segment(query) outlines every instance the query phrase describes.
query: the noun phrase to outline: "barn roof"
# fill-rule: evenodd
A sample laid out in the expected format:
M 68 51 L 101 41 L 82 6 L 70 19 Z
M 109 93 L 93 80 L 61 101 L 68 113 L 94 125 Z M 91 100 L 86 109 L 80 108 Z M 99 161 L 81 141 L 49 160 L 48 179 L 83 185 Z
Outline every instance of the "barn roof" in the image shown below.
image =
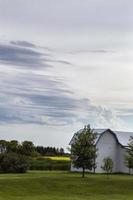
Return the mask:
M 110 129 L 93 129 L 95 133 L 96 131 L 97 135 L 97 139 L 96 143 L 101 135 L 102 134 L 107 131 L 109 131 L 116 136 L 117 141 L 123 146 L 128 146 L 129 140 L 132 135 L 133 138 L 133 132 L 129 132 L 117 131 L 113 131 Z M 77 135 L 81 133 L 83 129 L 80 130 L 74 134 L 74 135 L 71 140 L 69 144 L 71 145 L 76 137 Z

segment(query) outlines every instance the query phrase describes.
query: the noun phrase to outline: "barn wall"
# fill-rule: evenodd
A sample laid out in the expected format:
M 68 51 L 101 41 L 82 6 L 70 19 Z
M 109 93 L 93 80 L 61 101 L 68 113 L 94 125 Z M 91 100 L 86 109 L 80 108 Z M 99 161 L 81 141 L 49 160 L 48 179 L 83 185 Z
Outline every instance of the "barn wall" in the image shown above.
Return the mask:
M 103 164 L 103 159 L 107 157 L 110 157 L 113 161 L 114 165 L 113 168 L 113 172 L 116 172 L 117 170 L 117 150 L 118 144 L 116 139 L 114 135 L 109 132 L 105 132 L 105 133 L 101 135 L 97 144 L 98 152 L 98 156 L 96 160 L 97 165 L 96 172 L 98 173 L 102 173 L 103 171 L 101 167 Z

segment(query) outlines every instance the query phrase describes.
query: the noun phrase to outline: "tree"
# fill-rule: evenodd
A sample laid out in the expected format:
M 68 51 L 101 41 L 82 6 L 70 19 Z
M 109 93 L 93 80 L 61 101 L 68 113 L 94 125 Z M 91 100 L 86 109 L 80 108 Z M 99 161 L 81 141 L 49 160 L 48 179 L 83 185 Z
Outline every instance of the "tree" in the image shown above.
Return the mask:
M 81 133 L 77 134 L 77 135 L 73 144 L 72 143 L 71 151 L 72 159 L 72 163 L 75 167 L 80 168 L 82 168 L 82 176 L 83 178 L 85 173 L 85 169 L 87 169 L 91 170 L 95 167 L 96 153 L 97 151 L 95 143 L 96 139 L 96 134 L 90 127 L 90 125 L 87 125 L 82 131 Z
M 34 142 L 28 141 L 24 141 L 23 143 L 22 141 L 21 150 L 20 148 L 20 153 L 27 156 L 31 156 L 35 155 L 35 147 L 33 143 Z
M 133 169 L 133 137 L 131 137 L 129 141 L 128 148 L 127 146 L 127 151 L 128 155 L 125 156 L 126 164 L 126 165 L 129 169 L 129 174 L 131 174 L 131 169 Z
M 129 170 L 129 174 L 131 174 L 131 169 L 133 169 L 133 158 L 131 156 L 127 155 L 125 157 L 126 162 L 125 163 Z
M 109 173 L 112 173 L 113 165 L 113 160 L 109 157 L 105 158 L 103 160 L 103 166 L 100 167 L 106 172 L 108 178 Z
M 35 149 L 35 151 L 39 153 L 40 155 L 45 156 L 55 156 L 62 155 L 60 156 L 65 155 L 64 149 L 62 148 L 58 149 L 60 148 L 50 147 L 36 146 Z
M 59 151 L 60 156 L 61 155 L 62 155 L 66 154 L 64 153 L 64 149 L 61 147 Z
M 12 140 L 8 142 L 7 145 L 7 152 L 16 152 L 17 154 L 20 144 L 19 146 L 19 142 L 16 140 Z
M 27 158 L 23 155 L 12 152 L 8 153 L 0 154 L 0 171 L 6 173 L 25 173 L 27 171 L 28 167 L 28 162 Z

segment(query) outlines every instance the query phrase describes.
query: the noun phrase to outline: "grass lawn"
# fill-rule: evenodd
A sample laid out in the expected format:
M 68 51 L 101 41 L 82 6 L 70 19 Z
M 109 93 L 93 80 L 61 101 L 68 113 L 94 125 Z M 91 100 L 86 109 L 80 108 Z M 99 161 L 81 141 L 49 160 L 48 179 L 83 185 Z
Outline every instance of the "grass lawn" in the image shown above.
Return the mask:
M 49 172 L 37 171 L 33 171 L 26 174 L 0 174 L 0 200 L 133 200 L 133 176 L 123 175 L 111 175 L 108 180 L 105 175 L 87 175 L 83 180 L 80 176 L 80 174 L 73 174 L 65 172 Z

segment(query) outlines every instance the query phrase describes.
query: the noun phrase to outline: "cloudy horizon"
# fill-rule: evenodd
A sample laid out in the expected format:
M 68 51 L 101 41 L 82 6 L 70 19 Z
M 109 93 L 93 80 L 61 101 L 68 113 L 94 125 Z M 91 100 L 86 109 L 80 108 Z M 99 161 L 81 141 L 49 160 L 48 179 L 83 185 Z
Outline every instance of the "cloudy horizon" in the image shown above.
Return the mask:
M 132 91 L 133 79 L 132 77 L 133 73 L 133 30 L 132 26 L 133 16 L 132 9 L 133 3 L 129 0 L 111 0 L 88 0 L 84 1 L 78 0 L 37 0 L 39 1 L 31 0 L 15 0 L 11 1 L 7 0 L 0 0 L 0 105 L 0 139 L 32 140 L 35 144 L 47 146 L 67 147 L 70 140 L 74 132 L 81 128 L 86 124 L 91 124 L 91 128 L 110 128 L 114 130 L 133 131 L 133 95 Z

